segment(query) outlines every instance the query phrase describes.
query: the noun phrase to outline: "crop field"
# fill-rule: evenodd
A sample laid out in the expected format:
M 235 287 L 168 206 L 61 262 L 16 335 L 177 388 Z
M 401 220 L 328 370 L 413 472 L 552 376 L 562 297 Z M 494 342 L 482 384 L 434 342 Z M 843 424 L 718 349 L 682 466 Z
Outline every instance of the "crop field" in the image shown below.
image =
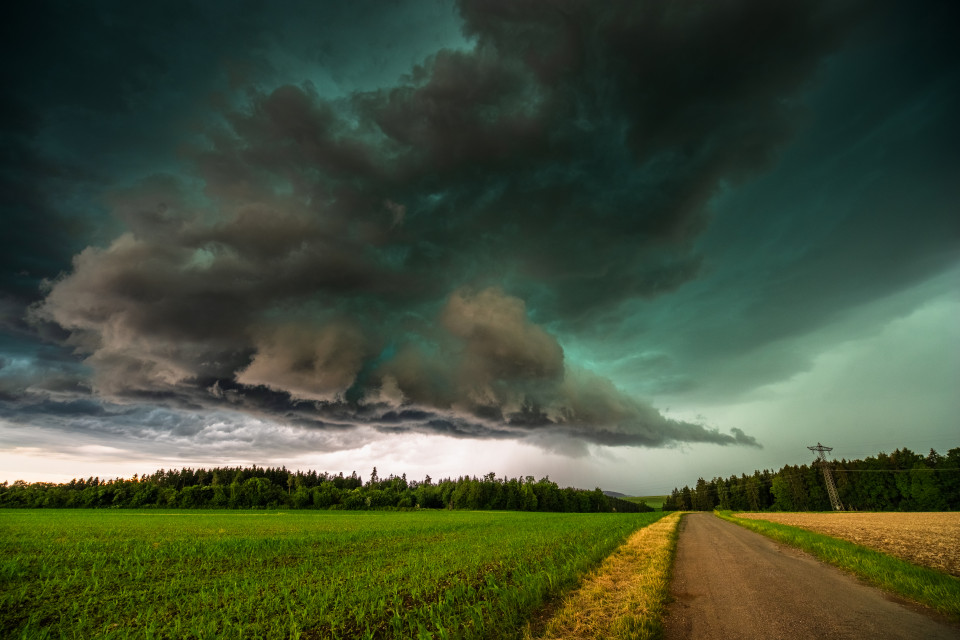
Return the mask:
M 665 500 L 670 496 L 662 495 L 655 496 L 647 496 L 625 497 L 621 499 L 636 503 L 642 502 L 654 509 L 661 509 Z
M 842 539 L 889 554 L 915 564 L 938 570 L 960 577 L 960 512 L 932 513 L 919 512 L 907 513 L 892 512 L 874 513 L 841 512 L 837 513 L 737 513 L 735 517 L 774 522 L 802 528 Z
M 435 511 L 407 512 L 309 512 L 78 510 L 0 510 L 0 637 L 7 638 L 502 638 L 521 637 L 527 622 L 544 604 L 577 584 L 579 577 L 615 550 L 632 532 L 661 518 L 662 513 L 608 514 Z

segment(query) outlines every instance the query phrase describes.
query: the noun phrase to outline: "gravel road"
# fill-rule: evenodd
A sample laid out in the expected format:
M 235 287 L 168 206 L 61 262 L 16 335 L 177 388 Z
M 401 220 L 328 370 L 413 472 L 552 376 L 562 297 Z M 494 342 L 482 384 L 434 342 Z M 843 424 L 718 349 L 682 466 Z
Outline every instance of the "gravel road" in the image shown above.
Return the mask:
M 803 552 L 776 543 L 760 535 L 708 514 L 689 514 L 682 520 L 672 586 L 673 603 L 667 608 L 666 640 L 772 639 L 817 638 L 843 639 L 960 639 L 960 626 L 936 620 L 899 602 Z

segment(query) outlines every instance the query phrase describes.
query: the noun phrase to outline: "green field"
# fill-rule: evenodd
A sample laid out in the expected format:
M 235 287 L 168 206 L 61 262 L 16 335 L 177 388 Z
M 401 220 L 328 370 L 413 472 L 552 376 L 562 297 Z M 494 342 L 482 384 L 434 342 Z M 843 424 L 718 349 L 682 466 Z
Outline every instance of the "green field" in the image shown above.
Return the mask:
M 626 497 L 620 498 L 623 500 L 635 503 L 645 502 L 649 507 L 656 509 L 661 509 L 664 502 L 669 496 L 663 495 L 659 495 L 657 496 L 648 496 Z
M 74 510 L 1 510 L 0 519 L 0 638 L 519 638 L 528 619 L 548 601 L 576 584 L 579 576 L 613 551 L 631 532 L 658 519 L 663 514 L 582 514 L 440 511 L 400 512 L 309 512 Z

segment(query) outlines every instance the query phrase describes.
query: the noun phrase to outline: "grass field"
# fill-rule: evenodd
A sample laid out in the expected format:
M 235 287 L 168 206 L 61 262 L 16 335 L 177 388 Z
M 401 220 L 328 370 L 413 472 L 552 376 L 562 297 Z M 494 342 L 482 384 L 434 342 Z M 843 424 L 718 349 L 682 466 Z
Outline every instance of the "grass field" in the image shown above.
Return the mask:
M 577 584 L 579 576 L 597 565 L 634 531 L 657 520 L 662 514 L 576 514 L 439 511 L 409 512 L 261 512 L 0 510 L 0 638 L 519 638 L 527 620 L 547 602 Z
M 772 539 L 806 551 L 823 561 L 850 572 L 867 582 L 875 586 L 932 608 L 955 621 L 960 621 L 960 578 L 938 571 L 917 565 L 879 551 L 862 546 L 849 541 L 793 526 L 768 521 L 763 519 L 743 518 L 729 512 L 718 512 L 720 517 L 757 532 Z M 906 518 L 918 514 L 904 513 L 899 515 Z
M 635 503 L 644 502 L 653 509 L 661 509 L 664 501 L 669 496 L 663 495 L 657 496 L 648 496 L 626 497 L 622 498 L 623 500 L 633 502 Z

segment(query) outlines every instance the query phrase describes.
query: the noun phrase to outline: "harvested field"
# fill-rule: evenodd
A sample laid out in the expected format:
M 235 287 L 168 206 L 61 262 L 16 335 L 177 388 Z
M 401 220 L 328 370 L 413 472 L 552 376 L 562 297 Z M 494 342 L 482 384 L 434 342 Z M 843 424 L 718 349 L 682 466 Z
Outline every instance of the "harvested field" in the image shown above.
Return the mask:
M 853 542 L 894 556 L 915 564 L 938 570 L 960 577 L 960 513 L 864 513 L 843 512 L 839 513 L 737 513 L 735 517 L 769 521 L 802 528 Z

